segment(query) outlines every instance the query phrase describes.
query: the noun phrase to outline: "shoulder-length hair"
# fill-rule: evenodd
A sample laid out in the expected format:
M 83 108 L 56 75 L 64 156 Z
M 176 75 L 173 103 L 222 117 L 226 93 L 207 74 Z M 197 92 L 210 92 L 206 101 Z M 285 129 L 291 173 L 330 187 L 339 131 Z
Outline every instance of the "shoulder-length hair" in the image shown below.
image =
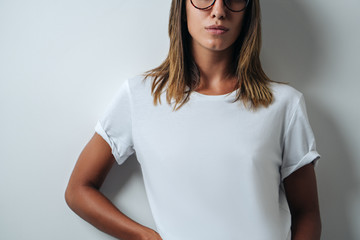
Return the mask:
M 166 100 L 170 105 L 171 99 L 175 99 L 175 105 L 173 110 L 177 110 L 186 103 L 189 99 L 191 92 L 199 86 L 200 82 L 200 72 L 191 54 L 189 43 L 190 35 L 187 28 L 186 19 L 186 15 L 185 0 L 172 0 L 169 19 L 168 32 L 170 39 L 170 45 L 168 55 L 161 65 L 143 73 L 144 80 L 148 77 L 153 77 L 151 92 L 153 96 L 153 102 L 156 106 L 158 100 L 161 105 L 160 97 L 164 88 L 166 91 Z M 273 102 L 273 95 L 269 86 L 269 82 L 277 82 L 270 80 L 263 70 L 259 59 L 261 44 L 261 17 L 259 0 L 250 0 L 245 12 L 243 27 L 238 39 L 234 42 L 235 43 L 231 69 L 231 74 L 238 79 L 236 86 L 237 92 L 235 101 L 240 100 L 248 107 L 255 110 L 261 105 L 266 107 Z

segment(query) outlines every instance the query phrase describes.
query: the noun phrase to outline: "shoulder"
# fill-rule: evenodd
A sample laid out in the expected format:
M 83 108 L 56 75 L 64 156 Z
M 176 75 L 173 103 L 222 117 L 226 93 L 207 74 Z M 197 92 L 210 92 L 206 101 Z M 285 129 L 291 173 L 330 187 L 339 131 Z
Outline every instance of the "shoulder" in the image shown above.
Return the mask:
M 151 77 L 145 77 L 145 76 L 141 74 L 136 74 L 138 75 L 134 75 L 126 79 L 127 84 L 129 84 L 129 88 L 132 90 L 135 90 L 142 87 L 143 88 L 151 85 L 153 78 Z
M 275 82 L 270 82 L 269 86 L 272 91 L 274 98 L 274 102 L 275 104 L 284 105 L 292 105 L 292 106 L 297 104 L 303 96 L 303 93 L 288 84 L 279 83 Z
M 141 74 L 137 74 L 130 77 L 125 80 L 125 84 L 129 85 L 128 86 L 130 97 L 132 100 L 141 103 L 152 102 L 152 96 L 151 91 L 152 83 L 154 79 L 153 77 L 145 77 L 145 76 Z

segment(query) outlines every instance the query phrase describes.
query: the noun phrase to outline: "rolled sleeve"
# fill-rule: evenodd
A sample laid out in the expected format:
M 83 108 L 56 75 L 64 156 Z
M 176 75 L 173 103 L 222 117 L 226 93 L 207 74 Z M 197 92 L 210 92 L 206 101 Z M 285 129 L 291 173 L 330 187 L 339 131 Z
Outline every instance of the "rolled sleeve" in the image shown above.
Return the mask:
M 132 130 L 132 119 L 131 100 L 129 84 L 127 79 L 121 86 L 104 112 L 100 118 L 97 122 L 95 128 L 95 132 L 97 133 L 108 143 L 112 150 L 113 155 L 119 165 L 123 163 L 127 158 L 135 152 L 133 147 Z
M 287 129 L 285 133 L 283 145 L 283 154 L 281 170 L 281 181 L 282 181 L 291 174 L 303 166 L 310 163 L 314 161 L 315 167 L 318 165 L 318 161 L 321 156 L 316 149 L 316 143 L 314 135 L 308 119 L 306 107 L 304 98 L 302 94 L 301 95 L 297 105 L 289 123 Z

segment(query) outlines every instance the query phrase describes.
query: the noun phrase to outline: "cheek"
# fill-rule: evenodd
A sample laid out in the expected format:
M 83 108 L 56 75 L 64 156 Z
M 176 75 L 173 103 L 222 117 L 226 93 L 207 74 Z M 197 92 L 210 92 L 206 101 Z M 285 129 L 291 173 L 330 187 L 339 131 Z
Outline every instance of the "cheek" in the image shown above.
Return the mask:
M 200 19 L 195 15 L 191 14 L 188 14 L 187 17 L 187 23 L 186 21 L 187 26 L 190 36 L 194 37 L 199 34 L 200 34 L 201 29 L 200 26 L 202 25 L 198 23 L 200 23 Z
M 241 32 L 243 28 L 243 23 L 244 17 L 242 17 L 237 21 L 239 22 L 236 27 L 236 34 L 237 36 L 240 35 Z
M 202 22 L 206 17 L 206 11 L 202 12 L 196 9 L 191 5 L 190 0 L 188 1 L 186 1 L 186 23 L 188 31 L 191 37 L 194 38 L 202 33 Z

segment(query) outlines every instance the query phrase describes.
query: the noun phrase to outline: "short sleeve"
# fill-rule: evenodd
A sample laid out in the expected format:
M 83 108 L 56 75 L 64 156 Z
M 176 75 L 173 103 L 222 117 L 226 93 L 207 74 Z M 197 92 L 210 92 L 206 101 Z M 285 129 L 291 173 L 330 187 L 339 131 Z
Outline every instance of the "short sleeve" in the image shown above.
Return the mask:
M 304 98 L 302 93 L 299 100 L 299 101 L 293 113 L 289 123 L 285 132 L 283 147 L 282 157 L 281 174 L 281 182 L 289 175 L 303 166 L 314 161 L 316 167 L 320 156 L 316 149 L 316 144 L 313 132 L 308 119 L 306 107 Z
M 102 136 L 103 139 L 108 143 L 112 150 L 113 155 L 119 165 L 123 163 L 128 157 L 134 153 L 133 145 L 132 132 L 131 100 L 129 84 L 128 80 L 124 81 L 111 101 L 98 121 L 95 127 L 95 132 Z

